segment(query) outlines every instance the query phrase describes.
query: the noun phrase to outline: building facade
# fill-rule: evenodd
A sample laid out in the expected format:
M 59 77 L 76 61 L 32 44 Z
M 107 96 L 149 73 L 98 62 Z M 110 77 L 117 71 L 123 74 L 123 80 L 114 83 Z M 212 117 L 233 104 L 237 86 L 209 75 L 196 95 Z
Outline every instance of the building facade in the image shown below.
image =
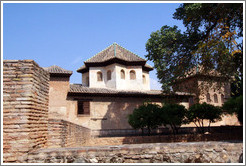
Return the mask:
M 69 78 L 72 72 L 61 68 L 57 66 L 52 66 L 44 69 L 50 73 L 49 107 L 49 118 L 53 118 L 62 119 L 81 125 L 90 129 L 93 136 L 100 136 L 123 135 L 136 133 L 128 123 L 128 115 L 132 113 L 134 109 L 141 105 L 146 101 L 161 105 L 165 101 L 170 101 L 184 105 L 187 108 L 193 104 L 192 100 L 195 100 L 197 96 L 200 97 L 197 90 L 190 91 L 191 88 L 197 87 L 198 82 L 191 79 L 184 81 L 179 84 L 185 87 L 180 89 L 172 95 L 168 94 L 164 94 L 159 90 L 150 90 L 150 85 L 149 72 L 154 69 L 150 65 L 146 64 L 146 60 L 140 57 L 115 43 L 105 49 L 89 59 L 85 61 L 83 66 L 76 71 L 82 74 L 82 84 L 69 84 Z M 238 124 L 237 118 L 226 117 L 221 122 L 213 125 L 234 125 Z M 216 105 L 221 105 L 220 98 L 218 104 L 214 101 L 209 103 Z M 194 126 L 193 123 L 187 126 Z M 186 85 L 191 87 L 187 89 Z
M 76 71 L 82 74 L 82 84 L 69 84 L 69 78 L 72 72 L 61 68 L 57 66 L 52 66 L 44 69 L 50 73 L 49 110 L 49 118 L 63 119 L 91 129 L 92 135 L 122 135 L 136 132 L 128 123 L 127 116 L 133 112 L 133 110 L 147 101 L 161 105 L 167 99 L 184 105 L 188 108 L 189 104 L 188 102 L 192 94 L 182 92 L 173 94 L 172 96 L 163 94 L 162 91 L 156 90 L 150 90 L 149 71 L 154 70 L 150 65 L 146 64 L 146 60 L 140 57 L 115 43 L 114 43 L 91 58 L 85 61 L 83 66 Z

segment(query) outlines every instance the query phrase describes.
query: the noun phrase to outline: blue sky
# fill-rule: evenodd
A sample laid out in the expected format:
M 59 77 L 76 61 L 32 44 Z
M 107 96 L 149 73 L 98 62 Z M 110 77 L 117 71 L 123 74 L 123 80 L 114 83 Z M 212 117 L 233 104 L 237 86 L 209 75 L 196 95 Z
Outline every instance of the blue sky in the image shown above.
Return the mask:
M 3 59 L 33 59 L 42 67 L 47 67 L 53 65 L 57 65 L 63 68 L 74 71 L 69 82 L 74 83 L 81 83 L 81 74 L 76 72 L 79 67 L 83 65 L 83 62 L 92 56 L 101 51 L 110 45 L 115 42 L 140 56 L 144 58 L 147 53 L 145 49 L 145 45 L 150 36 L 151 32 L 158 30 L 165 25 L 171 26 L 176 25 L 183 30 L 184 28 L 181 21 L 175 20 L 171 17 L 180 4 L 176 3 L 144 4 L 139 3 L 133 4 L 125 4 L 121 3 L 115 4 L 91 4 L 80 3 L 72 4 L 23 4 L 19 3 L 15 4 L 3 4 Z M 151 84 L 151 89 L 160 89 L 160 85 L 156 76 L 156 70 L 150 72 Z M 147 64 L 154 65 L 149 60 Z

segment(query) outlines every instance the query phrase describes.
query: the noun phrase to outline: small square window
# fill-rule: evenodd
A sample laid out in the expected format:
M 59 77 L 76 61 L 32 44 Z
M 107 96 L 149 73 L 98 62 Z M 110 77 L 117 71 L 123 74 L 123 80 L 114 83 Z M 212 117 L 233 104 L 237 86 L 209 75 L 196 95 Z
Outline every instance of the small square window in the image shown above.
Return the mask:
M 89 115 L 90 113 L 89 101 L 78 101 L 78 107 L 77 114 L 80 115 Z

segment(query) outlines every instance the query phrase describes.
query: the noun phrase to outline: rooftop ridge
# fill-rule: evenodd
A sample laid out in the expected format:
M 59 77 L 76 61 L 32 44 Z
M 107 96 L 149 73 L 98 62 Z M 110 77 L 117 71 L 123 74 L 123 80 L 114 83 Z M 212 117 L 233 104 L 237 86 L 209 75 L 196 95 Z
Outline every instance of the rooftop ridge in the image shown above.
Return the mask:
M 124 49 L 135 55 L 139 58 L 143 59 L 143 60 L 147 61 L 147 60 L 134 53 L 126 48 L 116 43 L 115 44 Z
M 83 62 L 86 62 L 98 55 L 100 53 L 104 51 L 113 45 L 114 45 L 114 43 L 110 45 L 101 51 L 97 53 L 96 54 L 85 61 Z
M 61 67 L 56 65 L 53 65 L 48 67 L 44 67 L 42 68 L 50 73 L 61 74 L 71 74 L 74 72 L 70 70 L 67 70 Z

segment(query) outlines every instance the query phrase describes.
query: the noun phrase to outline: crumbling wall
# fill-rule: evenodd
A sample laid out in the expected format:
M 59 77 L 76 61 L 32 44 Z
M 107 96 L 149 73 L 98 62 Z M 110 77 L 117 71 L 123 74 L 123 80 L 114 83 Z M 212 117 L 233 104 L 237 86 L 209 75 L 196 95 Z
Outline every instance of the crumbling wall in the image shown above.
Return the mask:
M 22 162 L 26 160 L 27 155 L 26 155 L 29 151 L 34 150 L 40 148 L 46 147 L 48 131 L 47 129 L 48 121 L 48 103 L 49 81 L 49 76 L 48 72 L 44 71 L 39 65 L 32 60 L 4 60 L 3 63 L 3 162 Z
M 243 150 L 243 142 L 217 142 L 211 141 L 213 142 L 201 142 L 179 143 L 159 143 L 141 144 L 137 144 L 114 146 L 83 147 L 71 148 L 61 148 L 41 149 L 34 152 L 29 155 L 28 162 L 49 163 L 237 163 L 242 162 L 241 158 Z
M 87 143 L 91 136 L 90 129 L 84 127 L 64 120 L 58 119 L 49 119 L 48 132 L 48 146 L 49 148 L 66 147 L 77 147 L 85 145 Z

